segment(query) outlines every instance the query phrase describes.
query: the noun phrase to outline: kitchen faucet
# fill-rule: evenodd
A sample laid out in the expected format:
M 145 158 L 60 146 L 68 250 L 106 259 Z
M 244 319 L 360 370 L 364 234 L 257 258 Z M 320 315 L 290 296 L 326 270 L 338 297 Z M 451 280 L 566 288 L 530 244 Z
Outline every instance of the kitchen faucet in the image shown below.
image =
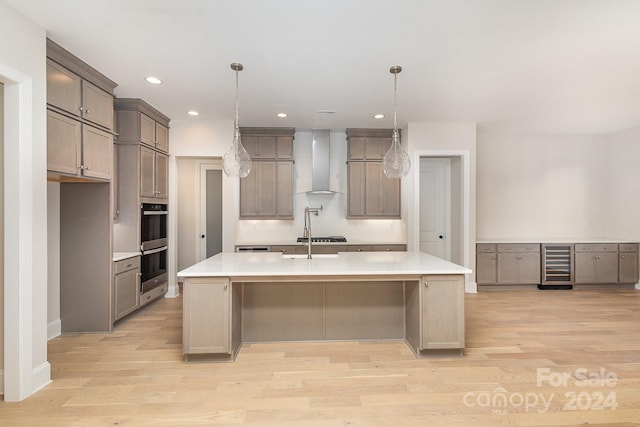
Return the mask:
M 304 225 L 303 235 L 307 240 L 307 247 L 308 251 L 307 255 L 307 259 L 312 259 L 312 248 L 311 225 L 311 215 L 312 213 L 318 216 L 319 212 L 323 210 L 322 204 L 319 208 L 315 208 L 307 207 L 305 208 Z

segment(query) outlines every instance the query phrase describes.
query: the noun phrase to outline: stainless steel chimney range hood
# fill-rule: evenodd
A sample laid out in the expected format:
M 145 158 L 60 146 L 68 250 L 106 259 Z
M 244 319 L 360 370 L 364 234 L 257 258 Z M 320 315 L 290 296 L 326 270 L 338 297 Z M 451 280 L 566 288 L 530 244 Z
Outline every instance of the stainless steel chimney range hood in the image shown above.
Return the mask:
M 330 195 L 338 193 L 330 188 L 330 130 L 326 129 L 314 129 L 312 133 L 312 189 L 307 194 Z

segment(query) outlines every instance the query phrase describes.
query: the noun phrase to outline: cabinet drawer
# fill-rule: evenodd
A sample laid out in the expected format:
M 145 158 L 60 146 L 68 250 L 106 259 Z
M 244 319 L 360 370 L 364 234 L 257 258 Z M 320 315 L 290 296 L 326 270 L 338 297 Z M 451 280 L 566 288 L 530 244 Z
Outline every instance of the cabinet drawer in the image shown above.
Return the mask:
M 167 292 L 168 288 L 168 283 L 164 283 L 163 285 L 159 286 L 144 294 L 140 295 L 140 306 L 143 306 L 158 298 L 162 296 Z
M 479 253 L 492 253 L 497 251 L 497 245 L 495 244 L 477 244 L 476 247 L 476 252 Z
M 622 252 L 638 252 L 638 243 L 626 243 L 622 244 L 619 244 L 619 251 Z
M 124 260 L 116 261 L 114 267 L 114 274 L 118 274 L 132 269 L 138 269 L 140 266 L 140 257 L 132 257 Z
M 402 244 L 391 244 L 389 245 L 372 245 L 371 248 L 372 251 L 406 251 L 406 245 Z
M 372 246 L 370 245 L 349 245 L 348 247 L 348 251 L 351 252 L 368 252 L 372 250 Z
M 517 244 L 497 244 L 497 252 L 529 252 L 533 253 L 536 252 L 540 252 L 540 244 L 519 243 Z
M 613 243 L 604 243 L 592 244 L 584 243 L 575 244 L 575 252 L 618 252 L 618 245 Z

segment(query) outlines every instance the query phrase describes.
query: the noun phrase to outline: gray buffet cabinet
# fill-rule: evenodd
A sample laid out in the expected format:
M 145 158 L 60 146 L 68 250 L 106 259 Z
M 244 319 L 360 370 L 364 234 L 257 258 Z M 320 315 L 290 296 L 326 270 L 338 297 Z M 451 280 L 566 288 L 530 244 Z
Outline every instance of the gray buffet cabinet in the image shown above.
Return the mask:
M 519 242 L 515 243 L 491 241 L 476 244 L 476 280 L 480 289 L 518 288 L 570 288 L 602 286 L 613 288 L 633 287 L 639 281 L 639 244 L 635 242 L 608 242 L 600 241 L 576 243 L 572 242 L 534 243 Z

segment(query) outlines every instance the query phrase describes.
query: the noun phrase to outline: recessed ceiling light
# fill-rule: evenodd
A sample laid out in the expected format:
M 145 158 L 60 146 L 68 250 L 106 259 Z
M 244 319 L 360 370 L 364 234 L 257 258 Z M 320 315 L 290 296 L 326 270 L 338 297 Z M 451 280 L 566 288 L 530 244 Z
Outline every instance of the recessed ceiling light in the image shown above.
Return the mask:
M 189 115 L 194 116 L 198 116 L 199 114 L 199 112 L 194 110 L 191 110 L 187 112 Z
M 147 76 L 145 80 L 150 83 L 153 84 L 161 84 L 162 82 L 159 78 L 152 76 Z
M 376 119 L 381 119 L 385 117 L 385 115 L 383 114 L 375 114 L 374 117 Z
M 277 117 L 281 118 L 285 118 L 289 116 L 288 115 L 287 113 L 280 112 L 282 113 L 277 113 Z

